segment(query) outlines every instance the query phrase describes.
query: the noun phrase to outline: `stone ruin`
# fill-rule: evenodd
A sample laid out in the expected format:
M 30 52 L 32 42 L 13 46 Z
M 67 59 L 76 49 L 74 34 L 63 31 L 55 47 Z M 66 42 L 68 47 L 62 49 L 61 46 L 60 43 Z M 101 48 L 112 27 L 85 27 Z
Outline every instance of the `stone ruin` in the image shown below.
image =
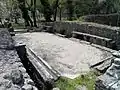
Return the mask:
M 73 34 L 73 37 L 77 38 L 90 42 L 100 45 L 105 47 L 113 49 L 118 50 L 120 49 L 120 34 L 119 36 L 120 32 L 120 28 L 118 27 L 113 27 L 105 25 L 102 25 L 94 23 L 82 22 L 57 22 L 53 23 L 45 23 L 42 25 L 52 26 L 54 31 L 58 33 L 62 34 L 69 37 L 72 37 Z M 105 72 L 105 73 L 97 78 L 95 86 L 95 90 L 120 90 L 120 51 L 115 51 L 112 53 L 113 57 L 111 61 L 110 59 L 110 65 Z M 112 42 L 113 40 L 116 48 L 113 48 L 114 44 L 113 46 L 111 42 L 112 39 Z M 87 38 L 85 37 L 89 37 L 89 41 Z M 111 40 L 109 40 L 110 38 Z
M 22 63 L 21 62 L 20 58 L 18 55 L 17 51 L 15 50 L 15 46 L 14 42 L 11 37 L 9 33 L 6 29 L 0 29 L 0 67 L 0 90 L 22 90 L 20 89 L 27 90 L 38 90 L 35 85 L 35 84 L 27 73 L 27 72 Z M 119 28 L 109 27 L 109 26 L 107 27 L 102 25 L 87 23 L 68 22 L 55 22 L 54 24 L 53 22 L 50 26 L 52 26 L 52 29 L 51 28 L 48 30 L 54 30 L 55 31 L 61 33 L 61 31 L 65 31 L 62 33 L 64 34 L 71 37 L 73 31 L 82 32 L 82 33 L 85 37 L 86 35 L 91 37 L 94 42 L 94 37 L 97 36 L 103 37 L 106 37 L 104 38 L 100 38 L 101 40 L 101 42 L 105 42 L 106 44 L 103 43 L 103 47 L 104 46 L 108 47 L 109 46 L 106 40 L 104 39 L 106 38 L 111 39 L 116 42 L 117 50 L 119 50 L 120 46 L 120 41 L 119 43 L 120 35 L 119 37 L 120 32 Z M 120 75 L 119 77 L 120 71 L 120 51 L 117 51 L 113 54 L 114 59 L 112 60 L 111 65 L 104 74 L 97 78 L 95 88 L 97 90 L 120 90 Z M 95 39 L 95 44 L 98 44 L 96 43 L 99 38 L 100 37 L 97 37 L 97 39 Z M 96 35 L 94 36 L 92 36 L 88 35 L 88 34 L 94 35 Z M 83 33 L 89 33 L 87 34 L 85 34 Z M 108 48 L 113 48 L 111 47 L 110 47 Z M 3 65 L 4 63 L 4 67 Z M 100 44 L 101 46 L 101 43 Z
M 39 90 L 36 87 L 34 82 L 33 81 L 27 73 L 26 69 L 24 68 L 23 64 L 22 64 L 20 59 L 15 48 L 15 46 L 14 42 L 11 37 L 9 33 L 6 29 L 0 28 L 0 90 Z
M 120 51 L 116 51 L 118 52 L 114 52 L 113 55 L 115 58 L 114 60 L 113 58 L 113 60 L 110 67 L 109 67 L 105 73 L 106 74 L 104 74 L 99 77 L 98 78 L 96 82 L 96 90 L 120 90 Z

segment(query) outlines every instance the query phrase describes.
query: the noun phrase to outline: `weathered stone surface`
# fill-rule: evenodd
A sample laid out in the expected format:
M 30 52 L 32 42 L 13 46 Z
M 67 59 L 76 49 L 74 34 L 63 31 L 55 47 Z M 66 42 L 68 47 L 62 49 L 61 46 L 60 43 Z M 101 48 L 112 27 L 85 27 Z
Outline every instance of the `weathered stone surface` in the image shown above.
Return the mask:
M 26 74 L 27 74 L 27 75 L 26 79 L 30 79 L 30 77 L 27 73 L 25 68 L 24 68 L 22 63 L 21 62 L 20 58 L 19 58 L 15 49 L 14 48 L 13 40 L 12 39 L 9 33 L 6 29 L 0 29 L 0 90 L 22 90 L 21 88 L 24 84 L 25 77 L 22 76 Z M 20 71 L 21 70 L 23 71 Z
M 24 78 L 30 78 L 30 77 L 26 72 L 24 75 Z
M 22 90 L 33 90 L 33 89 L 32 85 L 26 84 L 28 85 L 24 85 L 22 88 Z
M 113 55 L 117 57 L 115 58 L 113 63 L 112 64 L 108 69 L 105 74 L 99 77 L 98 78 L 96 82 L 96 90 L 120 90 L 120 63 L 119 52 L 115 52 Z
M 34 86 L 33 86 L 33 90 L 39 90 Z
M 26 69 L 23 67 L 19 67 L 19 69 L 22 73 L 26 73 Z
M 13 41 L 9 33 L 6 29 L 1 28 L 0 31 L 0 48 L 3 49 L 13 49 L 14 46 Z
M 13 70 L 11 73 L 11 78 L 13 83 L 15 84 L 19 84 L 24 82 L 23 75 L 21 71 L 19 70 Z
M 30 79 L 25 79 L 25 84 L 29 84 L 34 86 L 34 82 Z
M 10 88 L 12 86 L 12 82 L 8 80 L 6 80 L 3 82 L 3 86 L 6 88 Z
M 20 86 L 14 85 L 9 89 L 7 90 L 22 90 Z

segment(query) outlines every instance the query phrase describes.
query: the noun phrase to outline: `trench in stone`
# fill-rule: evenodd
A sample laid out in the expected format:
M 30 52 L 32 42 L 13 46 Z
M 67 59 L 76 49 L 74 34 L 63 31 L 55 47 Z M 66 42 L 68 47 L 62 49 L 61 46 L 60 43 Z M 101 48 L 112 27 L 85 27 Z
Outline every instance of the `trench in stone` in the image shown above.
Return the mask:
M 27 72 L 33 81 L 34 81 L 35 85 L 38 89 L 39 90 L 51 90 L 52 88 L 52 84 L 48 83 L 50 82 L 45 82 L 34 66 L 33 66 L 28 57 L 27 51 L 25 47 L 25 45 L 20 46 L 16 47 L 16 49 L 20 59 L 21 59 L 21 61 L 26 69 Z

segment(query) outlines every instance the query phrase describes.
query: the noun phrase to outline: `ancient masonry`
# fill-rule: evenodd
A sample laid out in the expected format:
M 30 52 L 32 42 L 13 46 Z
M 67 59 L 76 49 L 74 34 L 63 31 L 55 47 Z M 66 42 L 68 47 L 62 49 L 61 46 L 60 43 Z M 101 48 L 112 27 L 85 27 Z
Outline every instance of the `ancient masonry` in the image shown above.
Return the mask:
M 90 42 L 92 45 L 92 43 L 96 44 L 109 48 L 117 50 L 120 50 L 120 28 L 118 27 L 113 27 L 105 25 L 102 25 L 94 23 L 82 22 L 56 22 L 54 23 L 43 23 L 48 26 L 46 30 L 48 30 L 50 32 L 54 32 L 59 33 L 65 35 L 65 37 L 70 37 L 72 36 L 76 38 Z M 111 60 L 111 64 L 110 66 L 104 74 L 98 77 L 96 81 L 95 90 L 120 90 L 120 51 L 115 51 L 113 54 L 113 59 Z M 53 27 L 48 27 L 51 26 Z M 54 31 L 51 31 L 52 30 Z
M 0 29 L 0 90 L 38 90 L 35 85 L 31 78 L 30 77 L 27 73 L 25 68 L 23 66 L 15 48 L 14 42 L 11 37 L 9 33 L 6 29 Z
M 96 90 L 120 90 L 120 51 L 113 53 L 113 57 L 114 55 L 115 59 L 113 59 L 113 62 L 110 67 L 106 72 L 105 74 L 99 77 L 98 78 L 96 82 Z

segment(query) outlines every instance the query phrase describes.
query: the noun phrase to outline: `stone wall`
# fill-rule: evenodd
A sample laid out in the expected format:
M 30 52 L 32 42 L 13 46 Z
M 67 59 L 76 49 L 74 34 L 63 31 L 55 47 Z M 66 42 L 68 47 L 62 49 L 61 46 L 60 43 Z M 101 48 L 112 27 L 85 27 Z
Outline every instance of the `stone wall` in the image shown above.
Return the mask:
M 32 80 L 28 74 L 27 74 L 26 70 L 23 66 L 19 57 L 16 50 L 15 51 L 13 41 L 9 33 L 6 29 L 0 29 L 0 90 L 38 90 L 35 86 L 34 82 Z
M 43 24 L 53 26 L 54 31 L 56 31 L 58 33 L 64 34 L 68 37 L 71 37 L 72 36 L 72 32 L 75 31 L 76 31 L 89 34 L 98 36 L 107 38 L 111 39 L 115 41 L 117 45 L 117 49 L 120 49 L 120 28 L 118 27 L 113 27 L 105 25 L 98 24 L 94 23 L 86 22 L 53 22 L 55 23 L 51 22 L 53 23 L 45 23 Z

